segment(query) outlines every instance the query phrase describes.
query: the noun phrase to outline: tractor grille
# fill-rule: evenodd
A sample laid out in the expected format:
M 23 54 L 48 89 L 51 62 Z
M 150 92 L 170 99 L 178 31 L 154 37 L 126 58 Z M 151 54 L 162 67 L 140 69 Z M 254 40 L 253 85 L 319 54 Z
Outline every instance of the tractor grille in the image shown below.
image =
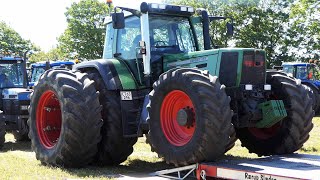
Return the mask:
M 255 85 L 260 84 L 264 84 L 265 82 L 265 72 L 266 74 L 265 67 L 265 53 L 261 51 L 244 51 L 243 60 L 242 72 L 241 79 L 241 84 L 251 84 Z
M 238 57 L 238 52 L 223 52 L 221 57 L 221 61 L 219 75 L 219 79 L 221 83 L 222 84 L 223 84 L 227 87 L 229 87 L 236 86 L 237 78 Z
M 29 105 L 30 103 L 30 101 L 20 101 L 20 102 L 17 100 L 3 100 L 3 108 L 4 114 L 9 115 L 28 115 L 28 110 L 20 110 L 22 104 L 23 105 Z

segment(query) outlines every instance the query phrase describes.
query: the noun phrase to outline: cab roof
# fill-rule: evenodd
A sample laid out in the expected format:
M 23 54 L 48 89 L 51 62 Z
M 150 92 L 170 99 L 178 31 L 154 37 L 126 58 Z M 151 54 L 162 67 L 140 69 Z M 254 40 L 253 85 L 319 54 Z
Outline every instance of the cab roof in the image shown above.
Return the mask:
M 23 58 L 21 57 L 0 57 L 0 60 L 13 61 L 23 61 Z
M 311 64 L 310 63 L 298 62 L 285 62 L 287 63 L 283 63 L 282 66 L 310 66 Z
M 53 66 L 68 65 L 74 65 L 75 63 L 71 61 L 50 61 L 50 66 L 54 67 Z M 46 62 L 36 62 L 38 63 L 31 64 L 31 67 L 46 67 Z

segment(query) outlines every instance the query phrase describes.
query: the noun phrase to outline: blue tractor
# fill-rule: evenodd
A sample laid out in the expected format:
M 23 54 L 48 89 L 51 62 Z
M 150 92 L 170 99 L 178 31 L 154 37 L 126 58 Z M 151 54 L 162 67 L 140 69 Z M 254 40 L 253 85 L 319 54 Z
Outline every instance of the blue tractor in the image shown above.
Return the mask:
M 46 70 L 54 68 L 63 68 L 72 69 L 72 67 L 75 63 L 71 61 L 48 61 L 44 62 L 39 62 L 32 64 L 31 65 L 29 79 L 30 77 L 30 81 L 29 83 L 30 87 L 34 87 L 35 83 L 39 80 L 40 77 Z
M 32 91 L 27 88 L 28 84 L 27 79 L 26 67 L 26 63 L 24 59 L 20 57 L 0 57 L 0 91 L 1 95 L 0 102 L 0 148 L 2 148 L 4 144 L 5 140 L 5 132 L 12 132 L 15 137 L 17 141 L 24 140 L 28 140 L 28 128 L 27 124 L 28 114 L 28 107 L 30 104 L 30 96 Z
M 284 72 L 285 72 L 291 76 L 301 80 L 301 83 L 309 87 L 313 92 L 314 101 L 315 105 L 314 104 L 314 109 L 317 114 L 319 114 L 320 110 L 320 81 L 319 77 L 320 73 L 319 67 L 316 64 L 312 63 L 292 62 L 282 63 L 282 68 Z

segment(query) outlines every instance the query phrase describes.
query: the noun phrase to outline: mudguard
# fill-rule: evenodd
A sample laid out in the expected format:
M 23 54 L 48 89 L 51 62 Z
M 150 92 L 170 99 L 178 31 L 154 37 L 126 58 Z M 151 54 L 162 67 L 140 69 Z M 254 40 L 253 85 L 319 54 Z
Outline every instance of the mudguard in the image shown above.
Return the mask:
M 137 88 L 137 86 L 134 78 L 132 74 L 125 63 L 119 60 L 115 59 L 97 59 L 99 60 L 95 60 L 84 62 L 78 64 L 73 67 L 74 70 L 79 70 L 81 71 L 85 69 L 92 68 L 96 69 L 100 74 L 108 90 L 132 90 Z
M 318 90 L 318 93 L 320 93 L 319 87 L 312 83 L 313 82 L 307 81 L 302 80 L 301 83 L 310 87 L 312 86 L 313 87 Z

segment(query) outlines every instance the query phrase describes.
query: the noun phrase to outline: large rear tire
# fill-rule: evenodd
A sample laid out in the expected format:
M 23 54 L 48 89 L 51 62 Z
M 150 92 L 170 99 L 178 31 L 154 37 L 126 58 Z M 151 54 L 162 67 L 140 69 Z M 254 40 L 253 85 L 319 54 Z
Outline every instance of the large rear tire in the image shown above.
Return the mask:
M 0 149 L 2 149 L 5 142 L 5 135 L 6 134 L 5 127 L 5 122 L 4 121 L 0 121 Z
M 314 113 L 312 106 L 312 101 L 307 92 L 300 82 L 283 74 L 271 73 L 267 73 L 267 83 L 272 85 L 272 88 L 274 99 L 283 100 L 288 116 L 278 123 L 269 128 L 244 128 L 236 129 L 237 135 L 243 146 L 247 148 L 249 152 L 258 154 L 260 156 L 264 155 L 285 154 L 292 153 L 301 148 L 309 137 L 309 133 L 313 127 L 312 120 Z
M 129 155 L 133 152 L 133 145 L 137 142 L 137 137 L 123 137 L 123 130 L 122 121 L 120 100 L 120 96 L 118 91 L 108 91 L 101 77 L 98 72 L 94 71 L 89 71 L 88 74 L 90 79 L 94 80 L 96 89 L 100 91 L 99 99 L 102 106 L 102 117 L 104 122 L 101 131 L 102 139 L 99 145 L 99 148 L 97 156 L 97 161 L 98 165 L 117 165 L 125 161 Z
M 231 119 L 233 114 L 229 104 L 231 99 L 225 94 L 225 86 L 220 84 L 217 77 L 211 76 L 208 72 L 195 69 L 173 69 L 159 76 L 159 80 L 154 83 L 152 92 L 150 94 L 150 100 L 147 108 L 150 116 L 149 122 L 150 130 L 148 134 L 148 143 L 150 143 L 152 150 L 156 151 L 159 155 L 165 159 L 167 163 L 171 163 L 177 166 L 187 165 L 203 161 L 211 161 L 222 155 L 230 148 L 234 142 L 230 142 L 234 129 L 231 123 Z
M 45 164 L 68 167 L 81 167 L 91 162 L 98 151 L 98 144 L 101 139 L 100 130 L 102 125 L 101 112 L 101 107 L 99 101 L 99 95 L 94 86 L 94 82 L 90 80 L 86 74 L 78 72 L 74 72 L 65 69 L 53 70 L 52 69 L 47 71 L 42 75 L 37 84 L 31 97 L 31 105 L 29 111 L 30 117 L 28 121 L 29 129 L 29 135 L 32 144 L 32 148 L 36 154 L 36 158 Z
M 320 92 L 318 88 L 311 84 L 304 84 L 307 86 L 312 90 L 313 94 L 311 96 L 313 99 L 314 104 L 313 108 L 315 112 L 315 114 L 319 114 L 320 108 Z

